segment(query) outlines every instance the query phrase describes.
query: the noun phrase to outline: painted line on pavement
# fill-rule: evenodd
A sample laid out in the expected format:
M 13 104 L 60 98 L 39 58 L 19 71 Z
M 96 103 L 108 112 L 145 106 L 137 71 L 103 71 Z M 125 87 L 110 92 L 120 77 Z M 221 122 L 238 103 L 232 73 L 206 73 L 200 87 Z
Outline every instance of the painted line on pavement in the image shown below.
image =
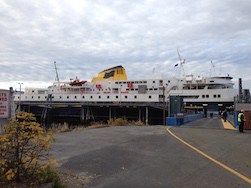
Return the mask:
M 224 121 L 222 118 L 221 121 L 223 125 L 224 129 L 237 130 L 237 128 L 236 128 L 229 123 L 229 121 L 224 122 Z
M 239 177 L 244 180 L 250 184 L 251 184 L 251 179 L 250 179 L 236 171 L 220 162 L 213 158 L 209 156 L 203 152 L 186 142 L 171 132 L 169 128 L 167 128 L 167 130 L 169 133 L 170 134 L 174 137 L 180 141 L 184 144 L 186 145 L 197 152 L 210 160 L 215 163 L 219 165 L 225 169 Z

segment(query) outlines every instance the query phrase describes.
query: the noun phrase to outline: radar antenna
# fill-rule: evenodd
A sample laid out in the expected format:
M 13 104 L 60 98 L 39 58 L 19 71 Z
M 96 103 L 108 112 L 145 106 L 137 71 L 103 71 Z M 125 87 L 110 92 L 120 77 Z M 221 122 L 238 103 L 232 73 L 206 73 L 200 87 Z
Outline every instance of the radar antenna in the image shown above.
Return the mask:
M 58 87 L 60 85 L 59 80 L 59 78 L 56 65 L 56 61 L 54 61 L 54 65 L 56 74 L 55 81 L 59 82 L 58 83 Z
M 179 57 L 180 63 L 180 69 L 181 67 L 180 72 L 180 76 L 181 74 L 181 69 L 183 73 L 183 77 L 185 77 L 185 72 L 183 67 L 183 63 L 184 65 L 186 60 L 184 59 L 183 61 L 182 59 L 178 49 L 178 46 L 177 48 L 177 52 Z

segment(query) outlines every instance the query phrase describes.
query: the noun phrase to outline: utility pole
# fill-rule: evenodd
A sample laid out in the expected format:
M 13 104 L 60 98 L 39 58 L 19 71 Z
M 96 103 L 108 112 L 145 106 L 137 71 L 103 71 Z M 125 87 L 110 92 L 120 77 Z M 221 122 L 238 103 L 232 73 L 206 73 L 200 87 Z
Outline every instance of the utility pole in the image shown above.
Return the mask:
M 165 90 L 165 88 L 163 85 L 163 125 L 165 125 L 165 92 L 164 94 Z
M 19 107 L 18 112 L 20 112 L 21 108 L 21 85 L 24 83 L 17 83 L 20 85 L 19 98 Z

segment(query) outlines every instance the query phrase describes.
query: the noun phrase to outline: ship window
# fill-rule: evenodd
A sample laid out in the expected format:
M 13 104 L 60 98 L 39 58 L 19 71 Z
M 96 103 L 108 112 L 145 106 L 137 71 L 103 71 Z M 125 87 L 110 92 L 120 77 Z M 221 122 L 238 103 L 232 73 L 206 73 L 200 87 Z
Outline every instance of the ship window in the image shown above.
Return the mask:
M 154 89 L 150 88 L 148 89 L 151 91 Z
M 77 99 L 77 96 L 75 96 L 75 99 Z
M 135 81 L 135 84 L 138 84 L 138 81 Z
M 210 83 L 213 83 L 215 81 L 210 80 Z
M 67 99 L 69 99 L 69 96 L 67 96 Z
M 40 96 L 38 96 L 38 99 L 40 99 Z
M 218 95 L 218 98 L 222 97 L 220 96 L 222 95 Z
M 126 82 L 123 82 L 123 84 L 126 84 Z
M 135 99 L 137 99 L 137 96 L 134 96 Z
M 116 96 L 116 99 L 118 99 L 118 96 Z
M 143 81 L 143 83 L 147 83 L 147 81 Z
M 213 97 L 216 98 L 216 95 L 214 93 Z
M 157 89 L 158 88 L 154 88 L 155 92 Z
M 152 82 L 155 83 L 155 81 Z
M 170 80 L 168 80 L 168 83 L 170 83 Z
M 91 100 L 93 97 L 94 96 L 90 96 Z
M 205 98 L 205 95 L 202 95 L 202 98 Z
M 127 91 L 129 91 L 128 87 L 126 90 Z
M 34 98 L 32 95 L 32 100 Z
M 134 91 L 134 89 L 131 89 L 131 91 Z
M 206 95 L 206 98 L 209 98 L 209 95 Z
M 34 93 L 34 90 L 32 90 L 32 93 Z
M 115 84 L 118 84 L 118 82 L 115 82 Z
M 122 82 L 119 82 L 119 84 L 122 84 Z
M 109 99 L 109 96 L 107 96 L 107 99 Z
M 138 91 L 138 88 L 136 88 L 135 91 Z
M 45 100 L 47 97 L 48 96 L 45 96 Z
M 127 96 L 124 97 L 127 99 Z
M 151 95 L 149 95 L 149 99 L 151 99 Z
M 139 83 L 142 83 L 142 81 L 139 81 Z
M 134 80 L 133 82 L 130 83 L 134 84 Z
M 38 90 L 38 94 L 45 94 L 45 92 L 41 90 Z
M 101 96 L 99 96 L 99 99 L 101 99 Z
M 83 99 L 86 97 L 82 96 Z

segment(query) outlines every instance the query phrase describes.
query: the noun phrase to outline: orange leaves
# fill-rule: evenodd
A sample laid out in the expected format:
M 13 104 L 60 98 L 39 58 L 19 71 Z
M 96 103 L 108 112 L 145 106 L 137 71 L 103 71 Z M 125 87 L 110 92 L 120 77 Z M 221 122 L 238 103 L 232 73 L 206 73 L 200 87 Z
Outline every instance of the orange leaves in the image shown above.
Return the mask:
M 57 165 L 56 161 L 49 159 L 50 143 L 53 138 L 51 133 L 45 133 L 39 123 L 37 123 L 35 118 L 33 114 L 24 112 L 20 112 L 15 119 L 9 119 L 9 124 L 5 125 L 4 128 L 5 134 L 0 137 L 0 174 L 4 174 L 7 181 L 15 179 L 17 180 L 30 178 L 30 174 L 35 174 L 38 169 L 48 165 Z
M 6 174 L 7 181 L 8 180 L 12 180 L 10 179 L 14 178 L 15 174 L 13 170 L 14 169 L 9 169 Z

